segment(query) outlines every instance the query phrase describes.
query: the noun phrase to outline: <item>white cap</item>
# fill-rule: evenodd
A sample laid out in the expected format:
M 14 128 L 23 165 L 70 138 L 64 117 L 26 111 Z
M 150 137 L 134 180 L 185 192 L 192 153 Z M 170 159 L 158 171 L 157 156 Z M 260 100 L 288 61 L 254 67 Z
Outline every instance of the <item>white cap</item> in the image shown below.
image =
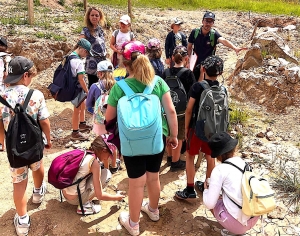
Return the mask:
M 112 72 L 114 70 L 113 66 L 111 62 L 107 60 L 106 60 L 99 62 L 97 65 L 97 71 L 106 72 L 104 71 Z
M 120 22 L 121 22 L 125 24 L 126 25 L 130 24 L 131 23 L 131 19 L 128 15 L 125 15 L 121 16 L 119 23 Z

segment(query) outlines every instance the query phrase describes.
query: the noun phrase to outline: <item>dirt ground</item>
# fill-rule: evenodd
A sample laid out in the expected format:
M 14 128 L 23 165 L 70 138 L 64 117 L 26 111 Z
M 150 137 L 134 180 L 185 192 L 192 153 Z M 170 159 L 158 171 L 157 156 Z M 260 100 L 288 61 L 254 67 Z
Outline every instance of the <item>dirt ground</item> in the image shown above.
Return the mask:
M 64 201 L 60 202 L 60 192 L 48 183 L 47 187 L 48 191 L 43 202 L 39 205 L 32 203 L 32 196 L 33 181 L 30 173 L 27 190 L 28 202 L 28 212 L 31 217 L 31 226 L 29 234 L 34 236 L 47 235 L 109 235 L 113 236 L 128 235 L 127 231 L 120 226 L 118 222 L 119 212 L 128 210 L 128 197 L 125 198 L 125 203 L 101 201 L 102 210 L 96 215 L 82 217 L 76 213 L 76 207 L 71 205 Z M 164 158 L 160 171 L 161 193 L 159 207 L 161 219 L 157 222 L 152 222 L 145 214 L 141 213 L 140 229 L 141 235 L 167 235 L 214 236 L 219 235 L 222 228 L 216 221 L 210 212 L 202 204 L 202 194 L 198 192 L 198 198 L 192 201 L 181 201 L 174 198 L 175 191 L 185 188 L 186 182 L 185 171 L 170 172 L 170 168 L 166 165 L 166 158 Z M 50 119 L 52 128 L 53 146 L 52 150 L 45 150 L 44 160 L 45 168 L 45 180 L 47 183 L 47 175 L 50 164 L 55 157 L 68 150 L 65 146 L 70 140 L 72 108 L 71 104 L 55 102 L 51 99 L 47 99 L 47 105 L 51 115 Z M 1 202 L 0 207 L 0 235 L 15 235 L 13 220 L 15 212 L 13 200 L 13 187 L 11 183 L 9 168 L 6 153 L 2 152 L 0 156 L 0 186 L 1 190 L 0 195 Z M 241 46 L 246 45 L 245 37 L 250 37 L 253 28 L 246 21 L 247 13 L 216 12 L 218 21 L 216 26 L 225 36 Z M 186 19 L 191 16 L 191 20 L 186 24 L 188 28 L 196 27 L 201 21 L 203 10 L 190 12 L 178 11 L 162 11 L 155 9 L 144 14 L 136 11 L 137 16 L 148 20 L 160 15 L 160 19 L 168 19 L 179 15 Z M 128 179 L 125 168 L 114 175 L 106 190 L 109 194 L 114 192 L 109 185 L 115 185 L 119 190 L 127 192 L 128 187 Z M 225 78 L 232 72 L 238 57 L 231 51 L 221 45 L 220 53 L 225 59 Z M 284 128 L 284 132 L 299 130 L 300 122 L 296 123 L 297 126 L 285 126 L 279 115 L 265 113 L 261 115 L 274 119 L 274 127 Z M 204 161 L 196 174 L 195 180 L 204 180 L 206 165 Z M 299 121 L 297 107 L 291 116 L 285 114 L 285 120 L 291 121 L 295 120 Z M 261 235 L 261 222 L 246 235 Z M 235 25 L 240 30 L 244 30 L 243 38 L 233 36 L 241 32 L 234 30 Z M 50 0 L 41 0 L 42 4 L 47 4 L 52 7 L 58 7 Z M 89 147 L 89 141 L 76 144 L 81 147 Z M 279 234 L 269 231 L 266 235 L 272 236 Z M 87 114 L 87 120 L 91 124 L 91 116 Z M 147 192 L 145 188 L 145 199 L 147 199 Z M 248 107 L 254 108 L 251 104 L 247 104 Z M 89 140 L 93 139 L 92 133 Z M 235 24 L 240 20 L 241 24 Z M 154 32 L 151 28 L 149 32 Z M 186 159 L 183 154 L 182 159 Z

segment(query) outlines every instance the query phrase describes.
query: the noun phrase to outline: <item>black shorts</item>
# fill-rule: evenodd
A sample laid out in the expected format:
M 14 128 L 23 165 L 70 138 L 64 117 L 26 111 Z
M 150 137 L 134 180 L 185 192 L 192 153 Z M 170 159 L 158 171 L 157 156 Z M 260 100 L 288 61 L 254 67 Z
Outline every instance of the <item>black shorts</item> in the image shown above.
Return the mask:
M 138 178 L 142 176 L 147 172 L 155 173 L 159 172 L 165 148 L 163 148 L 162 152 L 154 155 L 140 156 L 123 156 L 124 161 L 126 168 L 128 177 L 131 178 Z M 164 147 L 165 147 L 166 142 L 166 138 L 164 135 L 163 137 Z

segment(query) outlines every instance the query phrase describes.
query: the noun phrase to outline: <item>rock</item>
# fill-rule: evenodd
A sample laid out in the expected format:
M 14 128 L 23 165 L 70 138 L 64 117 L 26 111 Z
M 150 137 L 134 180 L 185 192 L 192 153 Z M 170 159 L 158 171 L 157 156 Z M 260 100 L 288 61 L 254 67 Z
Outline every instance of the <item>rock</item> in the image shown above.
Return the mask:
M 256 137 L 260 138 L 264 138 L 265 136 L 266 135 L 262 132 L 260 132 L 256 134 Z
M 271 212 L 267 214 L 268 218 L 273 219 L 278 219 L 283 220 L 285 216 L 287 213 L 287 209 L 282 207 L 283 206 L 276 206 L 276 208 Z
M 184 206 L 183 211 L 184 213 L 188 213 L 188 209 L 185 207 Z

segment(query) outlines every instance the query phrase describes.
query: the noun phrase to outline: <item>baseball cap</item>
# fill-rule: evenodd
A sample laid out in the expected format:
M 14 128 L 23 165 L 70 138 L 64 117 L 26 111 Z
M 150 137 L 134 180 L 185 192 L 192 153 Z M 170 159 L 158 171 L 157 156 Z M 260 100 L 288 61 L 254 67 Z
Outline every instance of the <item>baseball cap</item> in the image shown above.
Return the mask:
M 0 37 L 0 46 L 6 46 L 7 48 L 7 40 L 1 36 Z
M 149 40 L 147 46 L 147 48 L 151 50 L 155 50 L 160 48 L 160 40 L 156 38 L 153 38 Z
M 213 55 L 215 56 L 210 56 L 205 59 L 202 64 L 202 65 L 206 70 L 206 74 L 207 72 L 208 76 L 217 76 L 221 74 L 222 74 L 223 70 L 223 61 L 220 57 Z
M 215 14 L 211 12 L 206 12 L 203 17 L 203 19 L 204 19 L 208 18 L 213 20 L 214 22 L 215 20 Z
M 4 81 L 4 83 L 9 84 L 17 83 L 22 77 L 24 73 L 28 71 L 29 69 L 33 67 L 33 62 L 30 60 L 22 56 L 15 56 L 10 62 L 8 66 L 8 75 Z
M 124 23 L 126 25 L 130 24 L 131 22 L 131 18 L 127 15 L 123 15 L 122 17 L 121 15 L 119 22 Z
M 230 151 L 236 147 L 238 143 L 238 141 L 237 139 L 233 139 L 228 133 L 224 132 L 214 134 L 210 139 L 209 138 L 208 145 L 212 151 L 211 153 L 211 157 L 214 158 L 215 158 L 224 154 Z
M 104 60 L 100 62 L 97 65 L 97 71 L 106 72 L 104 71 L 112 72 L 114 69 L 112 63 L 107 60 Z
M 176 17 L 174 18 L 172 18 L 171 22 L 172 26 L 174 24 L 178 25 L 183 24 L 183 21 L 180 19 Z
M 77 44 L 81 47 L 88 51 L 91 56 L 93 56 L 93 53 L 91 51 L 91 43 L 87 40 L 85 38 L 81 38 Z
M 179 54 L 183 57 L 187 56 L 188 54 L 187 48 L 185 46 L 179 45 L 181 46 L 176 46 L 174 50 L 173 51 L 173 55 L 176 56 L 174 55 Z
M 123 57 L 127 60 L 133 60 L 131 56 L 132 53 L 134 52 L 138 52 L 142 54 L 145 54 L 145 46 L 142 42 L 138 41 L 132 41 L 126 44 L 123 44 Z

